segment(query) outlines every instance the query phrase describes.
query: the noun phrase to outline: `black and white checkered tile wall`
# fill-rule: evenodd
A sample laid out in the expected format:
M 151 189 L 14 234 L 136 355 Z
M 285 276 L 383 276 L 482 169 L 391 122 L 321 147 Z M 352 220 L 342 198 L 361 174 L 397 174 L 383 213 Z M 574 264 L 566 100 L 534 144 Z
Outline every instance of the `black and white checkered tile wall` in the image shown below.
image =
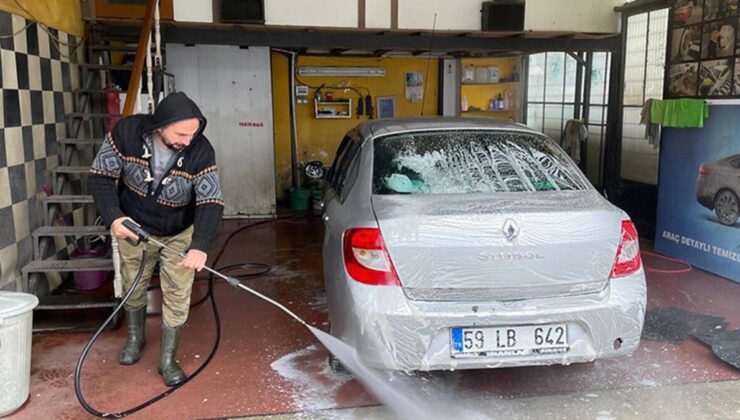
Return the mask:
M 15 282 L 20 276 L 20 269 L 32 259 L 31 232 L 42 224 L 41 199 L 51 184 L 48 170 L 58 165 L 57 139 L 65 136 L 65 114 L 72 111 L 73 103 L 72 90 L 79 87 L 79 68 L 75 57 L 70 58 L 67 43 L 74 45 L 80 40 L 75 36 L 49 28 L 49 32 L 60 41 L 58 45 L 47 32 L 35 23 L 20 16 L 0 10 L 0 61 L 2 69 L 0 76 L 1 97 L 0 103 L 0 289 L 15 288 Z

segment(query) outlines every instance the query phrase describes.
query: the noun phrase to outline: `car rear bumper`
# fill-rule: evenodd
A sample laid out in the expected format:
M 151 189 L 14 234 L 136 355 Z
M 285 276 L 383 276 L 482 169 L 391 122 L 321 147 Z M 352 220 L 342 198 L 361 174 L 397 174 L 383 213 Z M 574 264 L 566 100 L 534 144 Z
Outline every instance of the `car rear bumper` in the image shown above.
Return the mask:
M 634 275 L 612 281 L 601 293 L 574 297 L 502 302 L 420 302 L 407 300 L 401 288 L 369 286 L 352 281 L 349 289 L 354 309 L 345 324 L 344 338 L 352 341 L 363 360 L 375 367 L 396 370 L 421 370 L 466 369 L 558 364 L 592 361 L 596 359 L 631 354 L 638 346 L 644 319 L 646 296 L 645 276 L 642 271 Z M 570 348 L 565 353 L 518 356 L 483 356 L 471 358 L 451 357 L 451 327 L 482 327 L 550 324 L 563 323 L 567 324 Z

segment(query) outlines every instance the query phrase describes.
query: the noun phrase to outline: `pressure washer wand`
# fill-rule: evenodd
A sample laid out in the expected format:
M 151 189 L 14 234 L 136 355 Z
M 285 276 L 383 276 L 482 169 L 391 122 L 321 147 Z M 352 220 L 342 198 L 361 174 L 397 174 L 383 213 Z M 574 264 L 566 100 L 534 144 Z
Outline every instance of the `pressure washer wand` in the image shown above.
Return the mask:
M 282 310 L 304 326 L 309 326 L 306 322 L 293 312 L 283 305 L 276 301 L 244 285 L 237 279 L 233 277 L 227 276 L 205 265 L 203 269 L 216 276 L 224 280 L 232 286 L 238 288 L 242 289 L 274 305 Z M 139 239 L 135 241 L 129 238 L 126 240 L 136 247 L 141 241 L 154 244 L 159 247 L 174 253 L 182 258 L 186 258 L 186 252 L 178 251 L 167 245 L 151 237 L 151 234 L 145 230 L 139 225 L 132 221 L 127 219 L 122 222 L 123 226 L 138 236 Z

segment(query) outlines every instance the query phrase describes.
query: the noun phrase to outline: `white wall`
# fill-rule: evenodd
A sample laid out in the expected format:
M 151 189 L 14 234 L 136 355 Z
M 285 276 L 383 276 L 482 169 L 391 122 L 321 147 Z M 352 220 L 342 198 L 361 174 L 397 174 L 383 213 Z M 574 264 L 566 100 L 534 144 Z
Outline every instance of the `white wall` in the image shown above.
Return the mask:
M 614 7 L 624 4 L 625 0 L 527 0 L 525 15 L 525 29 L 537 31 L 564 31 L 587 32 L 620 32 L 619 19 L 620 14 L 613 11 Z
M 173 8 L 174 20 L 184 22 L 213 22 L 213 7 L 212 2 L 201 0 L 173 0 Z
M 391 0 L 366 0 L 366 28 L 390 28 L 391 14 Z
M 189 47 L 179 44 L 167 44 L 167 55 L 168 71 L 175 75 L 176 90 L 185 92 L 200 107 L 208 122 L 204 133 L 215 149 L 220 178 L 224 194 L 226 216 L 267 216 L 275 214 L 275 179 L 273 125 L 273 109 L 271 87 L 270 50 L 266 47 L 255 47 L 244 49 L 233 46 L 211 45 L 200 45 Z
M 526 0 L 525 19 L 525 30 L 542 31 L 608 32 L 619 32 L 619 15 L 613 11 L 614 7 L 623 4 L 625 0 Z M 399 0 L 399 29 L 431 29 L 434 19 L 434 13 L 437 13 L 436 28 L 440 30 L 481 30 L 481 0 L 432 1 L 416 0 Z
M 266 24 L 271 25 L 320 26 L 335 27 L 347 27 L 356 28 L 358 21 L 358 9 L 356 0 L 265 0 L 265 16 Z
M 544 31 L 609 32 L 619 32 L 619 15 L 613 11 L 614 7 L 623 4 L 626 0 L 526 0 L 525 30 Z M 319 26 L 356 28 L 358 20 L 357 0 L 265 0 L 265 20 L 268 25 Z M 435 12 L 437 16 L 436 30 L 481 30 L 480 12 L 482 0 L 399 0 L 398 20 L 400 29 L 432 29 Z M 173 0 L 175 21 L 213 22 L 211 2 L 203 0 Z M 366 27 L 371 28 L 390 28 L 391 0 L 366 0 Z

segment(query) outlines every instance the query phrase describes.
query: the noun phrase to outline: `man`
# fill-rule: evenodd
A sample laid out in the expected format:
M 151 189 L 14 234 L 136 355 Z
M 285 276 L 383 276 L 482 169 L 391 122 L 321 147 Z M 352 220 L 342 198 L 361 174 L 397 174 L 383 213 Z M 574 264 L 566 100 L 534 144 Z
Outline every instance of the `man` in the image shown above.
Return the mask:
M 121 272 L 124 290 L 129 291 L 142 261 L 142 250 L 146 248 L 147 254 L 143 276 L 124 307 L 128 329 L 128 336 L 120 357 L 120 364 L 129 365 L 137 362 L 145 342 L 146 294 L 155 264 L 159 261 L 161 286 L 163 297 L 162 335 L 159 369 L 166 385 L 173 386 L 187 378 L 175 359 L 180 333 L 188 315 L 194 270 L 200 271 L 206 262 L 208 248 L 223 215 L 223 199 L 212 146 L 203 134 L 207 122 L 195 103 L 182 92 L 170 94 L 161 102 L 153 115 L 134 115 L 121 119 L 107 136 L 91 167 L 90 186 L 98 208 L 112 235 L 120 240 Z M 187 251 L 184 259 L 168 251 L 146 243 L 134 246 L 122 239 L 137 239 L 136 235 L 121 225 L 125 219 L 130 219 L 152 234 L 154 238 L 178 250 Z

